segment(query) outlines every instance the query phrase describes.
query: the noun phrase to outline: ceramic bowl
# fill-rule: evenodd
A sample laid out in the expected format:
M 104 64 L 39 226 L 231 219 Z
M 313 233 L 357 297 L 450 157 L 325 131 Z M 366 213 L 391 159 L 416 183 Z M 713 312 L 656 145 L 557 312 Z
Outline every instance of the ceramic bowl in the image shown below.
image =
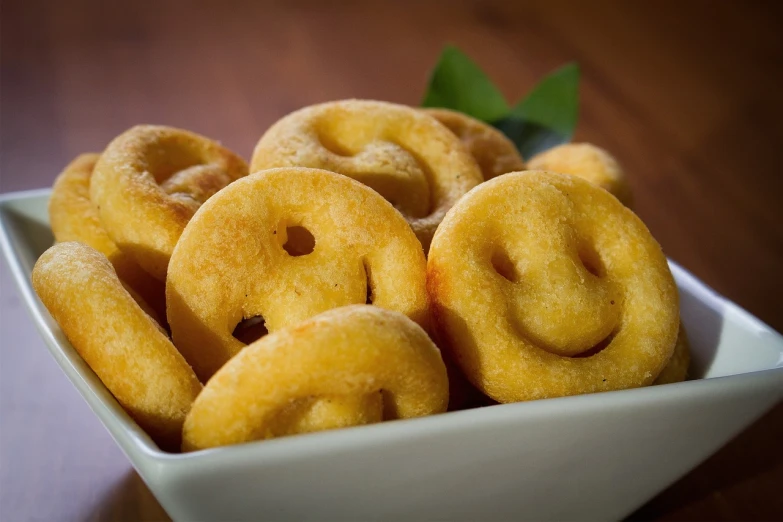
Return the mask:
M 741 308 L 718 295 L 676 264 L 670 263 L 681 294 L 682 318 L 691 339 L 694 381 L 645 388 L 487 407 L 422 418 L 278 439 L 186 454 L 163 453 L 123 410 L 72 347 L 31 289 L 30 274 L 36 258 L 53 243 L 46 210 L 49 190 L 0 195 L 0 242 L 19 290 L 51 354 L 124 452 L 167 512 L 176 520 L 514 520 L 621 519 L 704 460 L 774 405 L 783 397 L 783 337 Z

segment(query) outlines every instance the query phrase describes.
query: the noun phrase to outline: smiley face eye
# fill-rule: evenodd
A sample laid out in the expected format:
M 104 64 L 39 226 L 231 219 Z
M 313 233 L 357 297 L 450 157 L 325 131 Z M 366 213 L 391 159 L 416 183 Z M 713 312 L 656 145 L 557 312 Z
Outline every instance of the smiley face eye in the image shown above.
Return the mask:
M 285 251 L 292 257 L 298 257 L 307 255 L 312 253 L 315 247 L 316 241 L 314 236 L 309 230 L 302 226 L 290 226 L 286 228 L 286 241 L 282 246 Z
M 503 250 L 497 250 L 492 257 L 492 266 L 498 274 L 510 282 L 515 283 L 519 281 L 519 275 L 517 270 L 507 253 Z
M 579 249 L 578 256 L 579 260 L 583 266 L 588 272 L 597 277 L 603 277 L 606 275 L 606 271 L 597 252 L 591 246 L 583 245 Z

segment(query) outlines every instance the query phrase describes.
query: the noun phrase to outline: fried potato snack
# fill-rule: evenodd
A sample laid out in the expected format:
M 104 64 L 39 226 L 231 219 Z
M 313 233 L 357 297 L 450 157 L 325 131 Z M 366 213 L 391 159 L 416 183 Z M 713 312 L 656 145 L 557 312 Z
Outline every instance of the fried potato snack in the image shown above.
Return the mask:
M 435 118 L 455 134 L 461 141 L 477 162 L 482 172 L 484 180 L 488 180 L 505 173 L 524 170 L 524 161 L 513 142 L 501 132 L 490 125 L 462 113 L 446 109 L 420 109 L 424 112 Z
M 34 289 L 75 349 L 134 420 L 164 448 L 176 449 L 180 442 L 182 423 L 194 400 L 202 388 L 194 372 L 154 321 L 139 306 L 123 287 L 112 266 L 104 255 L 88 246 L 74 241 L 55 244 L 39 258 L 31 275 Z
M 466 192 L 483 181 L 479 167 L 457 137 L 425 113 L 409 107 L 378 101 L 347 100 L 311 106 L 292 113 L 278 121 L 262 136 L 255 149 L 251 163 L 251 171 L 277 167 L 311 167 L 324 169 L 343 174 L 371 187 L 390 202 L 406 217 L 426 252 L 436 228 L 449 208 Z
M 503 175 L 474 189 L 454 206 L 441 224 L 431 246 L 428 263 L 428 287 L 438 332 L 472 383 L 497 402 L 509 402 L 628 388 L 651 384 L 671 358 L 679 327 L 679 304 L 676 286 L 662 251 L 641 220 L 606 191 L 576 176 L 531 171 Z
M 632 204 L 632 195 L 629 187 L 626 182 L 625 175 L 617 161 L 605 150 L 587 143 L 569 143 L 558 146 L 534 156 L 528 163 L 528 168 L 532 170 L 545 170 L 578 176 L 596 184 L 613 194 L 625 205 L 631 208 Z
M 156 321 L 165 318 L 165 286 L 148 274 L 127 254 L 121 251 L 108 235 L 101 224 L 97 209 L 91 202 L 89 193 L 92 174 L 100 155 L 95 153 L 80 154 L 71 162 L 55 180 L 48 207 L 52 232 L 57 242 L 77 241 L 88 245 L 106 256 L 112 264 L 119 278 L 135 291 L 131 294 L 141 296 L 145 306 L 149 305 Z
M 112 240 L 149 273 L 160 281 L 165 281 L 167 266 L 172 251 L 184 227 L 201 204 L 224 186 L 248 174 L 247 166 L 244 160 L 212 140 L 188 131 L 162 126 L 143 125 L 134 127 L 114 139 L 108 146 L 96 164 L 90 189 L 92 202 L 97 205 L 102 224 Z
M 183 451 L 190 451 L 300 433 L 386 420 L 417 417 L 444 412 L 448 404 L 448 378 L 439 350 L 419 326 L 402 314 L 364 305 L 355 305 L 329 311 L 289 328 L 280 330 L 248 346 L 216 373 L 196 400 L 183 427 Z M 375 419 L 364 419 L 314 416 L 324 423 L 295 421 L 310 416 L 313 399 L 325 397 L 375 397 Z
M 401 312 L 425 327 L 429 318 L 425 283 L 426 263 L 420 244 L 402 216 L 376 192 L 347 177 L 318 169 L 282 168 L 258 172 L 227 187 L 204 204 L 186 228 L 172 255 L 167 282 L 168 315 L 174 342 L 202 380 L 206 380 L 245 345 L 231 334 L 243 319 L 262 318 L 270 333 L 333 308 L 369 302 L 380 307 Z
M 679 332 L 673 354 L 667 364 L 655 380 L 654 385 L 681 382 L 687 379 L 691 359 L 690 352 L 690 347 L 687 335 L 683 325 L 680 324 Z

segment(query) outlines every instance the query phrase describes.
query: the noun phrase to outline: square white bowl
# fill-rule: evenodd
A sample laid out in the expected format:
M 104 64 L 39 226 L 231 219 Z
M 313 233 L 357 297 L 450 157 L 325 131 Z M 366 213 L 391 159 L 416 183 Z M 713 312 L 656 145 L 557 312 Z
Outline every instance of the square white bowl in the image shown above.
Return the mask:
M 618 519 L 624 517 L 709 456 L 783 398 L 783 337 L 748 313 L 715 293 L 675 263 L 670 264 L 680 290 L 682 318 L 690 336 L 695 380 L 670 385 L 487 407 L 422 418 L 292 437 L 186 454 L 163 453 L 125 412 L 73 348 L 31 289 L 30 274 L 37 257 L 53 243 L 47 213 L 49 189 L 0 195 L 0 243 L 19 290 L 53 357 L 116 441 L 167 512 L 176 520 L 395 520 Z

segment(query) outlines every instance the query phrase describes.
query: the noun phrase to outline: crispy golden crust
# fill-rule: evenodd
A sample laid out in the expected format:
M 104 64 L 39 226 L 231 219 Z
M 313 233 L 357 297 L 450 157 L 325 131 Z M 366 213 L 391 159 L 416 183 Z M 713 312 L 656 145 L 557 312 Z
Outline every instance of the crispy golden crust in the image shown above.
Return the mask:
M 77 241 L 90 246 L 106 256 L 112 264 L 119 278 L 133 289 L 135 294 L 142 298 L 139 302 L 143 307 L 148 306 L 156 320 L 165 319 L 165 286 L 149 275 L 136 263 L 132 257 L 121 251 L 108 235 L 101 224 L 97 209 L 90 200 L 90 182 L 94 168 L 101 154 L 94 153 L 81 154 L 71 162 L 56 179 L 49 202 L 50 227 L 57 242 Z
M 653 384 L 666 384 L 680 382 L 687 379 L 691 359 L 689 341 L 684 326 L 680 324 L 679 332 L 673 354 L 667 364 L 655 380 Z
M 193 371 L 155 322 L 139 307 L 122 285 L 105 256 L 88 246 L 74 242 L 63 242 L 51 247 L 38 260 L 32 273 L 33 288 L 76 350 L 128 413 L 164 448 L 175 449 L 179 446 L 182 423 L 193 401 L 202 388 Z
M 232 152 L 207 138 L 184 130 L 161 126 L 141 125 L 132 128 L 114 139 L 108 146 L 96 164 L 90 189 L 92 202 L 98 207 L 101 221 L 106 231 L 119 248 L 133 257 L 139 265 L 160 281 L 164 281 L 169 258 L 184 227 L 200 205 L 224 186 L 248 173 L 246 162 Z
M 448 404 L 448 380 L 440 352 L 421 328 L 404 315 L 371 306 L 355 305 L 329 311 L 291 327 L 276 332 L 248 346 L 216 373 L 196 400 L 183 428 L 183 451 L 190 451 L 299 433 L 401 418 L 417 417 L 444 412 Z M 330 407 L 329 416 L 312 411 L 313 400 L 333 396 L 356 403 L 372 400 L 378 412 L 374 418 L 356 418 L 351 410 L 343 419 L 340 410 Z
M 292 113 L 278 121 L 262 136 L 255 149 L 251 163 L 251 171 L 277 167 L 310 167 L 326 169 L 351 177 L 375 189 L 405 215 L 426 252 L 435 230 L 449 208 L 466 192 L 483 181 L 479 167 L 457 137 L 425 113 L 409 107 L 378 101 L 347 100 L 311 106 Z
M 496 401 L 508 402 L 627 388 L 651 384 L 671 357 L 678 331 L 679 311 L 677 290 L 662 250 L 641 221 L 607 192 L 584 180 L 568 175 L 531 171 L 504 175 L 481 185 L 464 197 L 446 216 L 432 243 L 428 263 L 428 289 L 439 334 L 473 384 Z
M 513 142 L 497 129 L 481 121 L 459 112 L 445 109 L 420 109 L 424 112 L 435 118 L 444 125 L 458 137 L 477 162 L 482 172 L 485 181 L 509 172 L 520 171 L 525 169 L 524 161 Z
M 270 333 L 333 308 L 370 301 L 375 305 L 403 313 L 422 325 L 428 322 L 428 307 L 425 284 L 426 263 L 420 244 L 402 216 L 376 192 L 347 177 L 317 169 L 284 168 L 258 172 L 227 187 L 203 205 L 188 225 L 172 255 L 167 283 L 168 314 L 174 342 L 202 379 L 206 380 L 245 345 L 231 335 L 240 320 L 262 316 Z M 294 230 L 309 230 L 315 241 L 311 254 L 298 255 L 289 254 L 289 234 Z
M 77 241 L 87 244 L 111 259 L 123 257 L 116 245 L 111 240 L 101 225 L 97 210 L 91 202 L 89 195 L 90 181 L 94 167 L 100 157 L 99 153 L 86 153 L 78 156 L 61 172 L 55 180 L 48 206 L 51 230 L 58 242 Z
M 598 185 L 611 193 L 627 206 L 632 208 L 632 194 L 626 180 L 625 175 L 617 161 L 605 150 L 587 143 L 570 143 L 555 147 L 533 157 L 528 164 L 529 170 L 545 170 L 578 176 Z

